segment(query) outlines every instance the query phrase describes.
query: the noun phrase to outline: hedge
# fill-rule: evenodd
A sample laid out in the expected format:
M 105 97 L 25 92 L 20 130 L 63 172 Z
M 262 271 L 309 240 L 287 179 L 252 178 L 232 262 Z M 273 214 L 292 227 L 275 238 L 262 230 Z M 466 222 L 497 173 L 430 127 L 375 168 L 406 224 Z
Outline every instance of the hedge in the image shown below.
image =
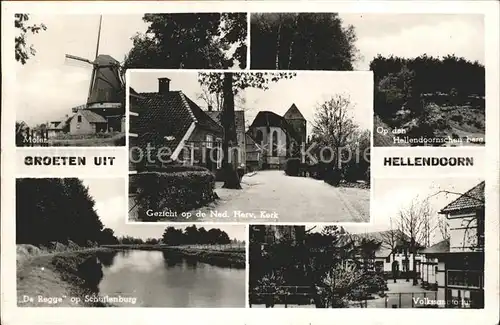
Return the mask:
M 286 160 L 285 165 L 285 171 L 286 175 L 291 176 L 299 176 L 300 173 L 302 168 L 300 158 L 290 158 Z
M 165 218 L 165 216 L 148 216 L 146 213 L 147 209 L 153 212 L 168 212 L 171 214 L 166 217 L 176 217 L 171 215 L 174 213 L 180 218 L 180 213 L 192 210 L 203 206 L 215 200 L 217 194 L 214 192 L 215 184 L 215 178 L 214 174 L 208 171 L 186 171 L 182 172 L 165 173 L 163 172 L 145 172 L 131 175 L 131 181 L 137 189 L 136 201 L 138 206 L 139 218 L 144 221 L 156 221 L 161 218 Z

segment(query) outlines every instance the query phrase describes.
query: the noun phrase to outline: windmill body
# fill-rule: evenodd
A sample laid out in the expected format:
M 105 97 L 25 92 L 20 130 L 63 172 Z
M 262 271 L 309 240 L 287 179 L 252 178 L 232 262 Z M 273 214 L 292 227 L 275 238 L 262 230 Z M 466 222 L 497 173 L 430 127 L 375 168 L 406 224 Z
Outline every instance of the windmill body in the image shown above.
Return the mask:
M 89 134 L 107 132 L 125 132 L 125 98 L 124 83 L 121 74 L 121 66 L 119 62 L 109 55 L 103 54 L 98 54 L 102 20 L 101 16 L 99 27 L 99 31 L 97 41 L 96 56 L 94 60 L 87 59 L 72 55 L 66 55 L 67 59 L 88 63 L 92 68 L 88 94 L 85 104 L 72 108 L 73 115 L 65 121 L 65 129 L 59 126 L 59 130 L 65 130 L 71 134 Z

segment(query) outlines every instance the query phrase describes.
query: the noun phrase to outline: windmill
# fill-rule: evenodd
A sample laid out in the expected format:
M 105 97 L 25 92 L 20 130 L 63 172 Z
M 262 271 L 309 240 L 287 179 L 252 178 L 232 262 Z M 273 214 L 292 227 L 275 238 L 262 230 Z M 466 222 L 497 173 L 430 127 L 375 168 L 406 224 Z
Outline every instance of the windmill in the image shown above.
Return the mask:
M 125 99 L 124 82 L 121 72 L 122 67 L 119 62 L 109 55 L 103 54 L 99 54 L 99 49 L 102 24 L 102 14 L 100 17 L 95 56 L 94 61 L 74 55 L 66 54 L 66 59 L 87 63 L 92 66 L 92 70 L 87 99 L 85 104 L 73 109 L 74 113 L 82 109 L 88 110 L 103 116 L 113 128 L 115 130 L 121 129 L 119 122 L 125 114 Z

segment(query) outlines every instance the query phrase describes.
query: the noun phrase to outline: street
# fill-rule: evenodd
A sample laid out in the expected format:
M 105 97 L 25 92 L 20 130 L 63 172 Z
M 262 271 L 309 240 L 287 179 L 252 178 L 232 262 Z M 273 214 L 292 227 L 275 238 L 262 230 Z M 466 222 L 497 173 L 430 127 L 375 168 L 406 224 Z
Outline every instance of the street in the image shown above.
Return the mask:
M 216 191 L 220 199 L 204 208 L 191 212 L 192 218 L 201 221 L 223 222 L 228 221 L 232 222 L 239 221 L 262 222 L 369 222 L 369 205 L 370 193 L 368 189 L 334 187 L 320 180 L 306 177 L 294 177 L 288 176 L 281 170 L 267 170 L 243 176 L 241 184 L 243 189 L 239 190 L 222 189 L 222 183 L 217 183 Z

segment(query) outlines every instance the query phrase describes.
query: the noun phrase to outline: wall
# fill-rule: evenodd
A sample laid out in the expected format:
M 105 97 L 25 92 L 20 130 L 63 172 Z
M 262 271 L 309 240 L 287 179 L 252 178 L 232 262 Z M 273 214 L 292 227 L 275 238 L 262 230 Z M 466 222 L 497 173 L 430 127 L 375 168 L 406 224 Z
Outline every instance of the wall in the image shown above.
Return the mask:
M 390 256 L 390 262 L 386 262 L 385 258 L 384 261 L 384 271 L 388 272 L 392 271 L 392 263 L 394 260 L 398 261 L 399 265 L 399 270 L 403 272 L 403 261 L 406 259 L 404 254 L 400 254 L 396 253 L 394 257 L 392 253 Z M 413 272 L 413 254 L 408 254 L 409 270 Z M 422 259 L 422 255 L 418 254 L 416 256 L 416 261 L 421 261 Z M 417 271 L 419 271 L 419 268 L 417 264 Z
M 207 147 L 206 138 L 207 135 L 211 135 L 214 142 L 212 145 L 215 149 L 215 140 L 222 137 L 222 135 L 217 135 L 212 132 L 206 131 L 197 126 L 189 138 L 179 156 L 179 158 L 185 157 L 190 163 L 191 151 L 190 147 L 193 146 L 194 148 L 193 156 L 194 158 L 194 165 L 198 165 L 200 166 L 207 167 L 207 163 L 211 156 L 205 154 L 204 157 L 204 152 Z M 216 164 L 215 160 L 212 164 Z
M 449 216 L 448 215 L 448 220 L 450 235 L 450 252 L 467 251 L 473 251 L 471 247 L 476 247 L 478 243 L 477 238 L 477 223 L 475 219 L 474 220 L 475 214 L 458 214 Z
M 96 133 L 95 126 L 95 124 L 92 124 L 87 121 L 84 116 L 83 117 L 80 113 L 76 113 L 73 117 L 70 122 L 70 133 L 73 134 L 91 134 Z M 78 123 L 78 116 L 81 116 L 81 123 Z
M 438 271 L 436 275 L 436 281 L 437 279 L 438 286 L 445 286 L 445 271 L 444 273 L 445 267 L 445 262 L 443 261 L 439 261 L 438 264 Z M 437 297 L 438 300 L 444 301 L 445 299 L 445 289 L 443 288 L 438 288 Z
M 306 142 L 307 138 L 306 137 L 306 121 L 302 119 L 287 119 L 287 122 L 293 127 L 296 132 L 301 138 L 299 141 L 300 142 L 299 145 L 300 145 L 305 142 Z

